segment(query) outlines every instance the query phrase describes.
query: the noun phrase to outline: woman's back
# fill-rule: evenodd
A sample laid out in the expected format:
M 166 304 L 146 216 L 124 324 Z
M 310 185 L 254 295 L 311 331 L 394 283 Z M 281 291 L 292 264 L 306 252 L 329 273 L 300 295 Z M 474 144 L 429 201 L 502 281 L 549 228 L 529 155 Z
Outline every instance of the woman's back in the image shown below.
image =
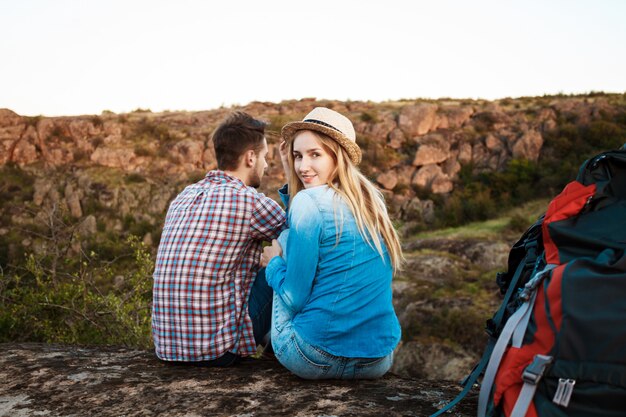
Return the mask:
M 293 325 L 304 340 L 334 355 L 349 357 L 382 357 L 392 352 L 400 339 L 400 327 L 392 305 L 391 283 L 393 270 L 386 248 L 383 248 L 384 259 L 360 234 L 354 217 L 339 195 L 327 186 L 320 186 L 300 191 L 294 199 L 289 212 L 290 231 L 286 249 L 287 268 L 284 282 L 280 291 L 295 313 Z

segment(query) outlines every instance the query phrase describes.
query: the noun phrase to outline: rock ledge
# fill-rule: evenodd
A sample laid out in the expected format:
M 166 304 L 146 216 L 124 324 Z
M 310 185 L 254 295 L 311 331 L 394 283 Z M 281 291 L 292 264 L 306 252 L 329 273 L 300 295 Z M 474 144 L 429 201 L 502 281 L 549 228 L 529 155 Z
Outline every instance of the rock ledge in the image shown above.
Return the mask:
M 301 380 L 280 367 L 277 362 L 264 360 L 248 360 L 233 368 L 219 369 L 167 365 L 158 361 L 151 352 L 112 347 L 84 347 L 57 345 L 9 343 L 0 345 L 0 416 L 80 416 L 87 415 L 110 416 L 140 416 L 157 415 L 180 416 L 237 416 L 242 417 L 275 416 L 427 416 L 436 411 L 436 407 L 450 400 L 459 390 L 454 383 L 446 381 L 427 381 L 402 378 L 391 374 L 374 381 L 329 381 L 317 382 Z M 473 416 L 476 406 L 476 395 L 472 394 L 448 416 Z

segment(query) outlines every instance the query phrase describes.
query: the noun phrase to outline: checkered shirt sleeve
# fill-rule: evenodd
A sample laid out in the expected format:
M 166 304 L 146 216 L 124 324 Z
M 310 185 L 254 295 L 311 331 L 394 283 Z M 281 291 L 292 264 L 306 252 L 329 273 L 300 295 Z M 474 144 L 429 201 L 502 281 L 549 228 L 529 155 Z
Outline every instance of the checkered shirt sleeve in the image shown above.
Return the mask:
M 203 180 L 186 188 L 170 205 L 166 218 L 156 260 L 154 273 L 152 330 L 157 356 L 164 360 L 179 361 L 198 361 L 216 359 L 228 351 L 247 357 L 256 352 L 251 321 L 248 312 L 248 301 L 252 284 L 258 269 L 263 240 L 270 240 L 277 237 L 285 225 L 285 214 L 276 202 L 221 171 L 211 171 Z

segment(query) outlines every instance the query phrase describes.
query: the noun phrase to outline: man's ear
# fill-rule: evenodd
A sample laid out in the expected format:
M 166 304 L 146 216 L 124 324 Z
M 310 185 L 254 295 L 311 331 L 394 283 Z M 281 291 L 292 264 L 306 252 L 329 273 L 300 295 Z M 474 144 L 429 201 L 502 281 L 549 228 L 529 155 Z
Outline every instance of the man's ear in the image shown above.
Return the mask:
M 245 166 L 250 168 L 254 166 L 257 156 L 255 151 L 253 150 L 248 150 L 244 155 L 244 162 Z

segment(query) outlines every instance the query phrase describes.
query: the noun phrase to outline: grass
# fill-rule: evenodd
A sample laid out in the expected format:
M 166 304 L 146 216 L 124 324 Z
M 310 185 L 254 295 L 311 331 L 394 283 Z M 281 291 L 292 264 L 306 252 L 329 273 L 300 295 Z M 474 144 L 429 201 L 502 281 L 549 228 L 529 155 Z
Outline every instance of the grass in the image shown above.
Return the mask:
M 518 230 L 510 230 L 511 219 L 515 216 L 521 216 L 528 220 L 528 227 L 547 209 L 549 199 L 538 199 L 526 203 L 522 206 L 509 210 L 501 216 L 496 218 L 480 222 L 474 222 L 461 226 L 423 232 L 417 234 L 411 237 L 411 239 L 445 238 L 456 239 L 467 239 L 471 238 L 482 239 L 499 239 L 512 237 L 513 238 L 522 233 Z

